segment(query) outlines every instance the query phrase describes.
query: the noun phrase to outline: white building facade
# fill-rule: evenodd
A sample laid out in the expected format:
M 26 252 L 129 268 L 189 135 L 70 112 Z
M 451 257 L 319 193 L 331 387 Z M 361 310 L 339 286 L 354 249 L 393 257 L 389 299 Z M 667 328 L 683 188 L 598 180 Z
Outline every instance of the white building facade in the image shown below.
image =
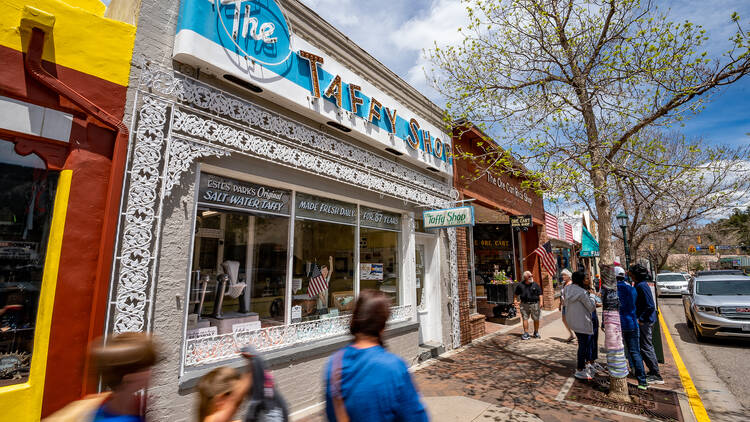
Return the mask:
M 249 1 L 176 0 L 164 1 L 143 0 L 139 21 L 129 95 L 131 136 L 107 319 L 108 332 L 149 331 L 161 340 L 166 358 L 157 366 L 150 391 L 149 410 L 152 420 L 190 420 L 196 403 L 194 388 L 200 376 L 218 365 L 243 365 L 237 349 L 248 344 L 263 352 L 270 363 L 281 391 L 297 415 L 318 409 L 322 401 L 322 368 L 331 352 L 349 342 L 348 327 L 356 294 L 365 289 L 377 289 L 392 297 L 392 314 L 386 334 L 388 347 L 412 365 L 427 345 L 448 349 L 459 345 L 458 303 L 455 229 L 423 230 L 422 210 L 451 206 L 457 195 L 452 186 L 451 138 L 441 127 L 441 110 L 298 1 Z

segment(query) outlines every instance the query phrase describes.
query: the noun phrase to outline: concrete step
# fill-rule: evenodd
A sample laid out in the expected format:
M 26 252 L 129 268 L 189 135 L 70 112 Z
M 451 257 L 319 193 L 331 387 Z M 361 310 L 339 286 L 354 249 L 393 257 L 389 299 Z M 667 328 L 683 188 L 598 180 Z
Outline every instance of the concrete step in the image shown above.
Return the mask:
M 419 345 L 418 363 L 420 363 L 438 356 L 445 352 L 445 347 L 441 344 L 429 342 L 424 344 Z

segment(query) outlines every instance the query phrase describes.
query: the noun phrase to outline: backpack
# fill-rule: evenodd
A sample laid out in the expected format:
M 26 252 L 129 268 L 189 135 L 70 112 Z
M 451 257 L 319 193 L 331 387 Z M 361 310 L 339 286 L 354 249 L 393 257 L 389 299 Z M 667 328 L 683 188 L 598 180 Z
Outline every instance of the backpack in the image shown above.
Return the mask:
M 289 422 L 289 417 L 287 404 L 275 386 L 271 372 L 268 370 L 264 361 L 261 357 L 256 355 L 251 360 L 253 383 L 252 389 L 248 394 L 249 403 L 245 418 L 245 422 Z

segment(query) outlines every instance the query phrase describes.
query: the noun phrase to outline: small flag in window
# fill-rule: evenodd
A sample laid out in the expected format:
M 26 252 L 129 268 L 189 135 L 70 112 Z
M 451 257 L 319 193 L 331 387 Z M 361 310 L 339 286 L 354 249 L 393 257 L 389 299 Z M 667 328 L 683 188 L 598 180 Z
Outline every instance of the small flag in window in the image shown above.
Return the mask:
M 308 289 L 308 294 L 310 298 L 314 298 L 324 291 L 328 290 L 328 283 L 325 276 L 322 274 L 321 269 L 316 263 L 314 263 L 308 276 L 309 280 Z

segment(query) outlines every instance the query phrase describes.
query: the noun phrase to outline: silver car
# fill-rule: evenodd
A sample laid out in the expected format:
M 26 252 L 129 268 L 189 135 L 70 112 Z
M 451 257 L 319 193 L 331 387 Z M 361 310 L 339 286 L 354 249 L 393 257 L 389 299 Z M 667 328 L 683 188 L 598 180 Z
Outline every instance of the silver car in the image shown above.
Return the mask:
M 727 337 L 745 337 L 750 338 L 750 277 L 737 275 L 712 275 L 708 276 L 700 276 L 690 283 L 687 293 L 683 295 L 683 303 L 687 325 L 693 329 L 697 340 L 701 340 L 708 336 Z
M 658 296 L 674 295 L 678 296 L 688 292 L 688 279 L 681 273 L 661 273 L 656 275 L 655 287 L 655 291 Z

